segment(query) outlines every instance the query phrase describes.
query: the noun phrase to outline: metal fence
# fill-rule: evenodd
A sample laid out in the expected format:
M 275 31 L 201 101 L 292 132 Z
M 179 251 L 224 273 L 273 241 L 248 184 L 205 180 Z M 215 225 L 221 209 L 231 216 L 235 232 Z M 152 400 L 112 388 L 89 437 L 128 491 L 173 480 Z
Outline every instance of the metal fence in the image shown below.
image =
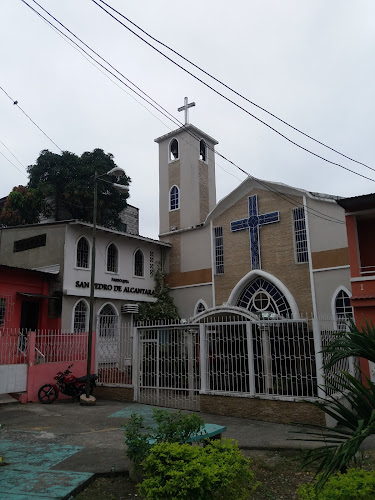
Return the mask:
M 60 330 L 39 330 L 36 332 L 35 347 L 35 363 L 38 364 L 43 363 L 66 362 L 83 361 L 87 359 L 87 352 L 88 332 L 73 333 L 68 331 L 65 332 Z
M 106 322 L 102 319 L 97 332 L 96 353 L 96 372 L 98 376 L 97 383 L 101 385 L 132 387 L 133 360 L 133 348 L 132 329 L 131 325 L 124 325 L 120 327 L 117 322 Z
M 0 365 L 11 365 L 22 364 L 26 363 L 27 337 L 21 334 L 18 329 L 8 328 L 0 328 Z

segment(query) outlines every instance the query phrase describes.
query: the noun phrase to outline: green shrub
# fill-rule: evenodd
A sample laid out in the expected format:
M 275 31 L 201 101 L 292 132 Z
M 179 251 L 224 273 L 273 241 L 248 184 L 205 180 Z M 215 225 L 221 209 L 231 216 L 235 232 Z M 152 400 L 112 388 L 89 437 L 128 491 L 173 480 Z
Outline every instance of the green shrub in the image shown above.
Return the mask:
M 298 489 L 299 500 L 367 500 L 373 500 L 375 497 L 375 472 L 371 472 L 358 469 L 350 469 L 344 474 L 338 473 L 330 477 L 321 490 L 317 492 L 312 482 L 301 486 Z
M 153 418 L 155 422 L 155 427 L 145 427 L 143 417 L 133 413 L 127 423 L 123 426 L 125 430 L 126 455 L 132 461 L 136 468 L 139 467 L 142 462 L 148 455 L 151 448 L 150 440 L 154 440 L 155 443 L 166 442 L 171 442 L 186 443 L 192 435 L 197 434 L 204 425 L 203 419 L 195 414 L 182 414 L 181 411 L 177 412 L 170 412 L 166 410 L 153 409 Z
M 224 439 L 220 441 L 212 441 L 204 448 L 190 445 L 164 442 L 153 446 L 148 457 L 143 463 L 144 478 L 140 486 L 140 492 L 146 499 L 155 500 L 167 500 L 171 499 L 190 500 L 208 500 L 212 499 L 233 500 L 246 500 L 258 485 L 250 468 L 250 461 L 242 455 L 236 443 L 232 440 Z

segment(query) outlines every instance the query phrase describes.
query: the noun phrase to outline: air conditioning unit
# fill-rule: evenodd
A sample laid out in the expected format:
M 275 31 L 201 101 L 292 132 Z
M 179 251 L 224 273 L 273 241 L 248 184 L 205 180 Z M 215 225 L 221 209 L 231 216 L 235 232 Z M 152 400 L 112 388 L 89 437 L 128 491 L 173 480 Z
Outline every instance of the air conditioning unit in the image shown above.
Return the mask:
M 138 314 L 139 310 L 139 304 L 137 303 L 129 303 L 121 306 L 121 313 L 124 314 Z

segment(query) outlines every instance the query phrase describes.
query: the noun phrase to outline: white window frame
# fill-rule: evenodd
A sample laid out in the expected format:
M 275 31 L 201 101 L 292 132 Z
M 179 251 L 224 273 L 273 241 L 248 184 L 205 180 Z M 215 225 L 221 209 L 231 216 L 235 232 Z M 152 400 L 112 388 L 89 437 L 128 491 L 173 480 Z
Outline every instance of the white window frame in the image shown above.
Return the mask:
M 91 246 L 90 242 L 86 236 L 82 235 L 76 240 L 75 253 L 75 268 L 77 269 L 86 270 L 90 270 L 91 266 Z M 79 242 L 83 239 L 85 239 L 88 245 L 88 259 L 87 263 L 88 263 L 87 267 L 83 267 L 78 265 L 78 248 Z
M 168 163 L 172 163 L 180 159 L 180 147 L 178 139 L 175 137 L 173 137 L 170 141 L 168 147 Z M 177 158 L 172 158 L 171 145 L 174 140 L 178 141 L 177 142 L 178 151 L 178 155 Z
M 180 190 L 178 186 L 177 185 L 173 185 L 170 189 L 169 194 L 169 211 L 175 211 L 180 209 Z M 177 191 L 176 196 L 177 201 L 176 206 L 175 208 L 172 208 L 172 191 L 175 187 Z
M 207 311 L 208 307 L 206 303 L 203 299 L 199 299 L 196 304 L 194 308 L 194 316 L 196 316 L 201 313 Z M 205 309 L 199 312 L 198 309 L 201 306 L 205 307 L 203 308 Z
M 139 248 L 138 248 L 134 251 L 133 258 L 133 277 L 138 278 L 145 278 L 145 259 L 144 252 Z M 135 259 L 136 259 L 137 252 L 140 252 L 142 255 L 142 275 L 137 275 L 136 272 L 136 263 Z
M 213 237 L 214 235 L 214 253 L 215 271 L 215 275 L 224 275 L 224 255 L 223 232 L 223 226 L 217 226 L 213 228 L 214 232 Z M 218 249 L 222 248 L 219 254 Z M 221 238 L 221 244 L 218 243 Z M 222 234 L 217 234 L 220 232 Z
M 118 247 L 114 242 L 110 242 L 107 246 L 106 251 L 106 273 L 113 274 L 119 274 L 119 251 Z M 117 253 L 116 256 L 116 270 L 114 271 L 108 269 L 108 251 L 112 244 L 114 248 L 115 248 Z
M 341 325 L 340 324 L 339 319 L 340 319 L 337 313 L 336 305 L 336 301 L 340 292 L 344 292 L 348 297 L 350 300 L 351 296 L 351 292 L 345 287 L 343 286 L 339 286 L 335 291 L 332 297 L 331 307 L 332 309 L 332 315 L 334 319 L 334 326 L 335 330 L 341 331 L 345 331 Z M 350 306 L 350 311 L 348 311 L 348 316 L 350 316 L 354 321 L 354 310 L 352 306 Z
M 304 264 L 309 262 L 308 240 L 307 238 L 306 215 L 305 207 L 301 206 L 292 209 L 292 213 L 293 235 L 294 244 L 295 262 L 298 264 Z M 297 242 L 297 234 L 303 238 Z M 305 226 L 301 228 L 301 224 L 302 220 Z
M 85 327 L 84 332 L 88 332 L 89 309 L 89 305 L 88 303 L 85 299 L 81 298 L 77 300 L 73 307 L 72 312 L 72 331 L 75 333 L 80 333 L 83 331 L 76 332 L 75 329 L 75 314 L 77 306 L 82 302 L 85 304 L 86 308 Z

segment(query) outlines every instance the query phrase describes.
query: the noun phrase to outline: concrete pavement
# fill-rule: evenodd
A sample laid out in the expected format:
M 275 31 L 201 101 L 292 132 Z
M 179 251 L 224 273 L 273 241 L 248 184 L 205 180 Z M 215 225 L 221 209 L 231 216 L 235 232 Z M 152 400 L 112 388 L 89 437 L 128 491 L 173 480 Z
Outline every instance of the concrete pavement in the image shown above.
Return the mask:
M 130 410 L 149 414 L 149 407 L 138 404 L 99 400 L 95 407 L 85 407 L 67 400 L 55 402 L 51 405 L 32 404 L 0 405 L 0 423 L 5 425 L 0 431 L 0 455 L 8 465 L 0 468 L 0 497 L 4 500 L 43 498 L 68 498 L 74 490 L 89 481 L 95 473 L 104 473 L 129 470 L 129 463 L 125 456 L 124 433 L 121 427 Z M 307 426 L 299 426 L 261 422 L 237 418 L 200 414 L 206 423 L 214 423 L 226 426 L 227 430 L 224 436 L 238 441 L 241 449 L 279 449 L 292 448 L 296 449 L 313 447 L 315 443 L 290 440 L 295 437 L 306 437 Z M 303 432 L 296 436 L 295 431 Z M 374 447 L 372 441 L 369 446 Z

